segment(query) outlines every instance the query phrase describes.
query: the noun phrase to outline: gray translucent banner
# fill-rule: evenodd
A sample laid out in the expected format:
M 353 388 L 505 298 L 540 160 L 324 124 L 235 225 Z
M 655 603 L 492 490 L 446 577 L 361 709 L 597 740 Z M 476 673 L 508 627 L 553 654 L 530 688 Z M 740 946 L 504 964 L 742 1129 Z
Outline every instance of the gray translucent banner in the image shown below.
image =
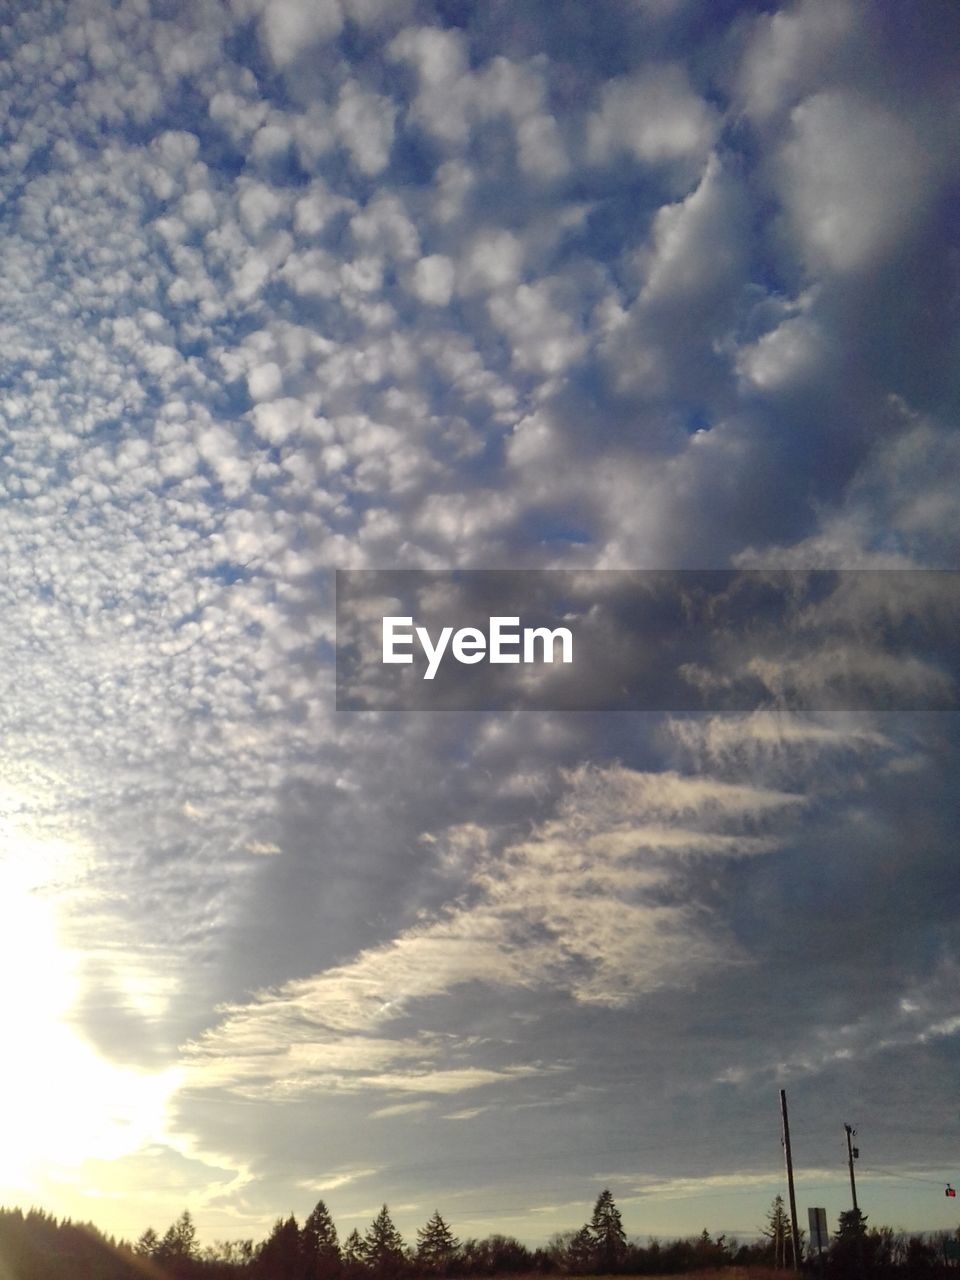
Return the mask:
M 957 708 L 960 654 L 960 572 L 934 570 L 776 571 L 418 571 L 337 571 L 337 709 L 741 711 L 773 706 L 793 710 L 945 710 Z

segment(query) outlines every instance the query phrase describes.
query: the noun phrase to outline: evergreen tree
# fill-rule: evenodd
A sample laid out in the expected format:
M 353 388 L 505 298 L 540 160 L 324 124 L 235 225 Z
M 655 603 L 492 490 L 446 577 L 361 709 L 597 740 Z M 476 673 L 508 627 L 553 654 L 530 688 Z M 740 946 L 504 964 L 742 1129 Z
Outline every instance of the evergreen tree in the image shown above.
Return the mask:
M 714 1240 L 710 1235 L 708 1230 L 704 1228 L 694 1247 L 695 1266 L 699 1269 L 720 1268 L 730 1263 L 731 1259 L 731 1254 L 727 1247 L 725 1235 L 720 1235 Z
M 851 1209 L 842 1212 L 839 1216 L 836 1237 L 836 1241 L 849 1241 L 863 1238 L 867 1233 L 866 1216 L 858 1209 Z
M 419 1265 L 426 1270 L 435 1273 L 442 1273 L 451 1265 L 459 1248 L 459 1242 L 439 1213 L 437 1210 L 424 1227 L 417 1232 L 418 1241 L 416 1258 Z
M 597 1199 L 589 1226 L 594 1243 L 595 1261 L 600 1270 L 609 1273 L 615 1271 L 622 1261 L 626 1251 L 626 1238 L 620 1215 L 609 1189 L 605 1189 Z
M 770 1240 L 773 1265 L 778 1269 L 787 1267 L 789 1244 L 792 1233 L 790 1220 L 785 1208 L 782 1195 L 778 1194 L 772 1203 L 768 1214 L 766 1226 L 761 1229 L 764 1236 Z
M 587 1274 L 592 1270 L 595 1252 L 595 1244 L 590 1225 L 585 1225 L 571 1237 L 565 1251 L 565 1265 L 567 1270 L 574 1274 Z
M 393 1223 L 385 1203 L 380 1212 L 373 1221 L 363 1241 L 363 1259 L 368 1267 L 381 1277 L 395 1277 L 402 1271 L 405 1261 L 404 1243 L 399 1232 Z
M 277 1219 L 269 1237 L 261 1245 L 256 1258 L 256 1274 L 266 1280 L 300 1280 L 301 1259 L 300 1246 L 300 1231 L 295 1217 L 291 1215 L 288 1219 Z
M 134 1248 L 134 1252 L 140 1256 L 147 1257 L 155 1257 L 160 1243 L 159 1238 L 155 1230 L 151 1226 L 146 1229 L 139 1238 Z
M 365 1269 L 364 1244 L 358 1230 L 354 1228 L 344 1242 L 341 1253 L 342 1268 L 347 1276 L 356 1276 Z
M 882 1236 L 876 1232 L 868 1233 L 866 1216 L 858 1209 L 849 1209 L 839 1215 L 838 1228 L 828 1256 L 830 1274 L 849 1278 L 874 1274 L 882 1243 Z
M 168 1228 L 162 1239 L 156 1246 L 151 1256 L 162 1265 L 173 1265 L 176 1269 L 182 1263 L 196 1256 L 196 1230 L 189 1210 L 185 1209 L 178 1219 Z
M 300 1235 L 300 1243 L 304 1280 L 328 1280 L 338 1274 L 340 1267 L 340 1252 L 336 1228 L 324 1201 L 320 1200 L 306 1219 Z

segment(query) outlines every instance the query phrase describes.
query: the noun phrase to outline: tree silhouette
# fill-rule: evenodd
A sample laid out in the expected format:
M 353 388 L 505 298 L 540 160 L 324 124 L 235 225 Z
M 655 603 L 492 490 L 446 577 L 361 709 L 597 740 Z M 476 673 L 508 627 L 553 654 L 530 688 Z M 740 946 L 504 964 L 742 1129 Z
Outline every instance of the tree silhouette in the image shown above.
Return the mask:
M 348 1277 L 357 1277 L 365 1270 L 364 1243 L 359 1233 L 358 1229 L 354 1228 L 345 1240 L 341 1252 L 341 1263 L 344 1274 Z
M 304 1280 L 329 1280 L 339 1274 L 341 1258 L 336 1228 L 324 1201 L 320 1200 L 308 1216 L 300 1233 L 300 1249 L 303 1266 L 302 1273 Z
M 856 1277 L 869 1274 L 874 1270 L 873 1263 L 878 1250 L 879 1238 L 875 1232 L 868 1235 L 866 1216 L 858 1209 L 849 1209 L 839 1215 L 837 1232 L 829 1252 L 829 1264 L 831 1273 L 848 1277 Z
M 301 1261 L 300 1240 L 300 1231 L 295 1217 L 291 1215 L 288 1219 L 277 1219 L 269 1237 L 261 1245 L 256 1258 L 255 1273 L 264 1280 L 300 1280 Z
M 597 1199 L 589 1227 L 593 1239 L 596 1265 L 604 1272 L 614 1272 L 622 1261 L 626 1251 L 626 1237 L 619 1212 L 609 1189 L 605 1189 Z
M 385 1203 L 380 1212 L 373 1221 L 363 1241 L 362 1252 L 363 1259 L 367 1266 L 379 1276 L 386 1277 L 395 1277 L 402 1271 L 405 1263 L 405 1247 L 402 1237 L 392 1221 Z
M 193 1259 L 196 1255 L 196 1232 L 190 1212 L 185 1209 L 178 1219 L 169 1227 L 151 1255 L 152 1259 L 173 1275 L 185 1275 L 191 1272 Z
M 160 1241 L 156 1231 L 151 1226 L 144 1231 L 139 1238 L 135 1246 L 134 1250 L 139 1256 L 154 1257 L 158 1250 Z
M 180 1216 L 168 1229 L 163 1238 L 161 1248 L 167 1257 L 178 1258 L 186 1258 L 194 1255 L 196 1248 L 196 1230 L 189 1210 L 185 1209 Z
M 774 1267 L 778 1269 L 784 1268 L 787 1263 L 787 1243 L 791 1236 L 791 1223 L 785 1208 L 782 1195 L 778 1194 L 773 1201 L 768 1214 L 766 1226 L 761 1229 L 764 1236 L 771 1241 L 772 1258 Z
M 459 1244 L 448 1225 L 437 1210 L 424 1227 L 417 1231 L 418 1244 L 416 1257 L 418 1265 L 429 1272 L 442 1273 L 450 1266 L 456 1256 Z
M 595 1244 L 590 1225 L 586 1224 L 570 1238 L 565 1253 L 566 1268 L 575 1274 L 587 1274 L 592 1270 L 595 1251 Z
M 867 1229 L 866 1225 L 867 1219 L 860 1209 L 850 1209 L 840 1213 L 838 1220 L 838 1229 L 836 1235 L 837 1241 L 847 1241 L 860 1239 L 866 1235 Z

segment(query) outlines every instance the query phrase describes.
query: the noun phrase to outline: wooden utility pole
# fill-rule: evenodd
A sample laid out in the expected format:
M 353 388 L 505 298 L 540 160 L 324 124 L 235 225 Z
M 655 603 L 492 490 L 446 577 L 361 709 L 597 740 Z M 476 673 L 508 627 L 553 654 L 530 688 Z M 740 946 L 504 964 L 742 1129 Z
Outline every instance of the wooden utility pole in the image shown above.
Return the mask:
M 799 1237 L 791 1149 L 787 1106 L 785 1090 L 780 1089 L 780 1100 L 782 1127 L 782 1140 L 785 1158 L 791 1221 L 791 1247 L 793 1267 L 794 1271 L 799 1271 Z
M 858 1213 L 858 1207 L 854 1169 L 854 1163 L 855 1155 L 859 1154 L 852 1144 L 852 1139 L 856 1132 L 848 1123 L 844 1125 L 846 1135 L 849 1173 L 851 1187 L 853 1210 Z

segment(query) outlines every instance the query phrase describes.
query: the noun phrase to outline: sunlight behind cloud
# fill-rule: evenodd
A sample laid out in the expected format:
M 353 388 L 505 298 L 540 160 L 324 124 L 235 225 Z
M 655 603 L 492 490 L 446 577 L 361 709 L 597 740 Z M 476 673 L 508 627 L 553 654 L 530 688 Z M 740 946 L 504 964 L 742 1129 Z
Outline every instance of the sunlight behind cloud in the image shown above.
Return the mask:
M 18 807 L 5 792 L 0 827 L 4 855 L 0 863 L 0 970 L 5 978 L 0 989 L 0 1008 L 5 1044 L 0 1070 L 4 1141 L 0 1147 L 0 1195 L 35 1190 L 39 1177 L 82 1166 L 88 1159 L 115 1159 L 161 1137 L 167 1104 L 179 1076 L 175 1069 L 154 1073 L 135 1071 L 107 1062 L 68 1025 L 71 1008 L 79 992 L 76 955 L 63 947 L 59 937 L 55 895 L 59 883 L 70 880 L 86 856 L 82 845 L 23 831 L 9 814 Z

